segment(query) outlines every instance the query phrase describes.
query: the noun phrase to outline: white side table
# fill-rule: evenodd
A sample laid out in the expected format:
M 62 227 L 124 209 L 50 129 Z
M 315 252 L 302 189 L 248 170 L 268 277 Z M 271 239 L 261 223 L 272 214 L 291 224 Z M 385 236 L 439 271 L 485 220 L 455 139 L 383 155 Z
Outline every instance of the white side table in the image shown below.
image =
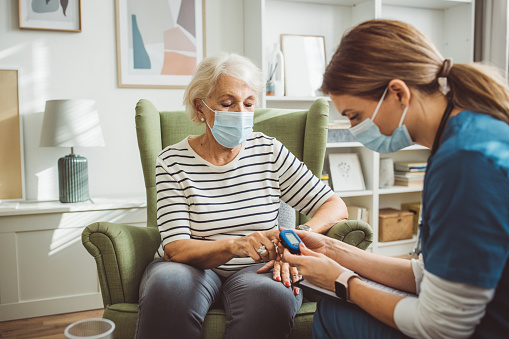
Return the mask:
M 95 261 L 82 245 L 81 234 L 86 225 L 99 221 L 105 221 L 146 227 L 146 197 L 117 198 L 116 199 L 96 198 L 86 202 L 66 204 L 55 201 L 40 202 L 0 203 L 0 321 L 102 308 L 103 304 L 99 287 Z

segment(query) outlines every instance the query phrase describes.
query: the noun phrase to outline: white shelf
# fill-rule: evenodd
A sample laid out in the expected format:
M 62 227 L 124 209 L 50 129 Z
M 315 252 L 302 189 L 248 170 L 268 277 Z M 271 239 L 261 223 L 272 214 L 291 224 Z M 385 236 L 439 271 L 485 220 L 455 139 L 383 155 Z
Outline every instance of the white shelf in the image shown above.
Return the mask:
M 415 145 L 409 146 L 403 149 L 403 150 L 407 151 L 405 150 L 429 150 L 429 148 L 418 144 L 413 144 Z
M 399 240 L 395 241 L 383 242 L 378 242 L 378 247 L 383 247 L 398 246 L 412 244 L 416 243 L 417 239 L 417 237 L 416 235 L 412 235 L 414 236 L 410 239 Z
M 326 147 L 329 148 L 340 148 L 359 147 L 365 147 L 359 142 L 338 142 L 334 143 L 327 143 Z
M 68 212 L 74 212 L 97 211 L 136 208 L 146 208 L 146 199 L 143 195 L 136 197 L 114 198 L 92 198 L 88 201 L 75 203 L 62 203 L 59 201 L 32 201 L 12 202 L 0 203 L 0 216 L 28 215 L 33 214 L 63 213 Z
M 383 5 L 397 6 L 417 8 L 428 9 L 446 9 L 457 6 L 463 4 L 471 4 L 473 0 L 428 0 L 424 1 L 420 0 L 382 0 Z
M 360 4 L 366 1 L 367 0 L 267 0 L 270 1 L 275 1 L 292 2 L 301 3 L 318 4 L 329 5 L 348 6 L 352 6 Z
M 422 187 L 414 187 L 396 186 L 391 186 L 393 187 L 386 188 L 382 188 L 378 191 L 380 195 L 391 194 L 405 193 L 420 192 L 422 191 Z
M 365 147 L 359 142 L 354 142 L 337 142 L 327 143 L 326 147 L 329 148 L 340 148 L 361 147 Z M 427 147 L 419 145 L 416 144 L 402 149 L 402 151 L 425 150 L 430 150 Z
M 427 9 L 445 9 L 450 8 L 456 6 L 460 4 L 468 3 L 472 3 L 472 0 L 403 0 L 382 0 L 383 5 L 403 6 L 408 7 L 420 8 Z M 270 1 L 279 1 L 300 3 L 319 4 L 329 5 L 346 6 L 353 6 L 361 4 L 367 1 L 365 0 L 267 0 Z
M 356 197 L 367 196 L 371 196 L 373 195 L 373 191 L 371 190 L 361 190 L 357 191 L 335 191 L 336 194 L 341 197 Z

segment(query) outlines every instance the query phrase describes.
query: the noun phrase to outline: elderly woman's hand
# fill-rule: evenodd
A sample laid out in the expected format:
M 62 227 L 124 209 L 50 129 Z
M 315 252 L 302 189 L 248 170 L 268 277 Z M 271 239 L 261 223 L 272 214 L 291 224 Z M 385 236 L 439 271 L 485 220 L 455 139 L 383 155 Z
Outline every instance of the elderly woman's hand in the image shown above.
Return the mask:
M 264 273 L 269 272 L 273 267 L 273 279 L 276 281 L 282 282 L 286 287 L 290 287 L 292 282 L 295 282 L 301 279 L 299 272 L 296 267 L 291 267 L 288 263 L 278 260 L 271 261 L 266 264 L 256 272 L 259 273 Z M 300 289 L 294 286 L 293 292 L 296 296 L 300 293 Z
M 251 257 L 256 263 L 267 261 L 275 260 L 278 254 L 277 252 L 276 245 L 279 241 L 278 234 L 279 236 L 279 230 L 271 230 L 273 231 L 253 232 L 252 234 L 233 240 L 232 251 L 236 257 Z

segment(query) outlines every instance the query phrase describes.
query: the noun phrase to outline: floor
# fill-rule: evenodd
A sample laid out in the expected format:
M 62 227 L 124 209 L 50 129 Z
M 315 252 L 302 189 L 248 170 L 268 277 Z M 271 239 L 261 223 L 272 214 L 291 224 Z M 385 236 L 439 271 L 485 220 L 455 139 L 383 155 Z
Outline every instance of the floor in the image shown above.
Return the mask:
M 66 327 L 76 321 L 91 318 L 102 318 L 103 309 L 97 309 L 99 310 L 94 310 L 56 315 L 0 322 L 0 338 L 11 338 L 30 339 L 34 338 L 41 339 L 65 339 L 64 331 Z

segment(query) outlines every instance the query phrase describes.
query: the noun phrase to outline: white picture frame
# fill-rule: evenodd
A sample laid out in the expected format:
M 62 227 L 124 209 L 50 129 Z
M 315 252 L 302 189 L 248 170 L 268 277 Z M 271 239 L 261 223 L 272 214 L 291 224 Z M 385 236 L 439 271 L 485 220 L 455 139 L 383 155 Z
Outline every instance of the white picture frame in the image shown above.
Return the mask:
M 337 153 L 335 154 L 329 154 L 329 161 L 330 175 L 334 191 L 347 191 L 366 190 L 361 164 L 357 153 Z
M 322 83 L 326 65 L 325 42 L 324 36 L 299 35 L 281 34 L 281 45 L 284 58 L 285 90 L 285 95 L 295 97 L 315 97 L 321 95 L 320 88 Z
M 81 0 L 57 1 L 59 0 L 18 0 L 19 10 L 19 29 L 34 29 L 39 30 L 62 31 L 73 32 L 77 33 L 81 32 Z

